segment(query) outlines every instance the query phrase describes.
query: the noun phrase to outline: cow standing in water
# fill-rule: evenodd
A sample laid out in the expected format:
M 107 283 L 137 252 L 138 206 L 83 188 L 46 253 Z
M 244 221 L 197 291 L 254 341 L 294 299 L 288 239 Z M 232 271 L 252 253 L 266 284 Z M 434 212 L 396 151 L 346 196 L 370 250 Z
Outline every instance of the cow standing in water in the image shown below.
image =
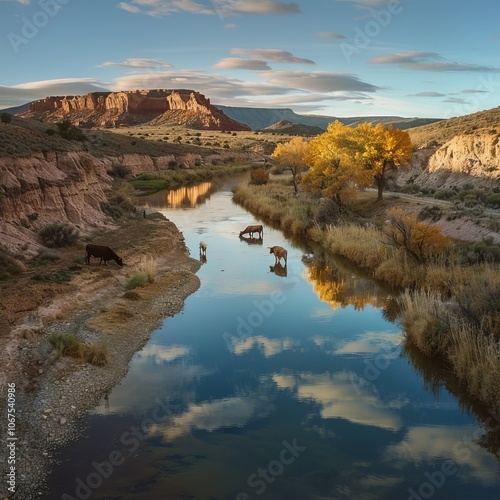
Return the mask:
M 287 262 L 287 250 L 280 246 L 274 246 L 272 247 L 267 247 L 271 250 L 270 251 L 269 253 L 274 254 L 275 258 L 275 264 L 278 264 L 281 260 L 283 258 L 286 268 Z
M 108 260 L 114 260 L 118 265 L 122 266 L 123 264 L 122 258 L 121 258 L 110 248 L 106 246 L 87 244 L 86 247 L 86 260 L 87 264 L 90 264 L 90 257 L 100 258 L 99 265 L 104 261 L 105 266 Z
M 241 237 L 245 234 L 249 234 L 252 239 L 254 233 L 258 233 L 260 239 L 262 239 L 263 235 L 263 226 L 261 225 L 250 225 L 252 226 L 247 226 L 244 230 L 239 233 L 240 238 Z

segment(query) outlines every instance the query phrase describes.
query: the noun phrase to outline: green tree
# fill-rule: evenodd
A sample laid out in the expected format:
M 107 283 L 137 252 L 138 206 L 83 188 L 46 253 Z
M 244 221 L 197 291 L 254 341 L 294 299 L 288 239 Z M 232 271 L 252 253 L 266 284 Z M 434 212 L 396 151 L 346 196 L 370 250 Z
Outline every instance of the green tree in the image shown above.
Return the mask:
M 308 150 L 309 145 L 307 141 L 301 137 L 295 137 L 287 142 L 278 144 L 270 157 L 275 160 L 285 168 L 291 171 L 295 194 L 298 192 L 298 185 L 301 180 L 301 174 L 307 167 L 304 161 L 304 156 Z

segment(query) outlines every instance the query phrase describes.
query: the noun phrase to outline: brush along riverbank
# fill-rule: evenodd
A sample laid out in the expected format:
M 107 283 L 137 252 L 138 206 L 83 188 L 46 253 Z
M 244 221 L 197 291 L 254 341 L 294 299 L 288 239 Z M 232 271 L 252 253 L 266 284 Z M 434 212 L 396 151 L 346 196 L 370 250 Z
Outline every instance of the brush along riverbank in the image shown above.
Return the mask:
M 379 203 L 363 201 L 353 192 L 350 201 L 341 210 L 329 200 L 315 198 L 303 193 L 294 196 L 293 188 L 288 181 L 273 181 L 259 186 L 243 184 L 233 187 L 233 200 L 263 220 L 276 224 L 287 234 L 315 241 L 331 253 L 340 255 L 367 271 L 370 275 L 402 290 L 400 301 L 400 319 L 405 331 L 405 340 L 417 346 L 425 355 L 442 358 L 472 396 L 495 412 L 500 411 L 500 280 L 499 265 L 495 258 L 499 247 L 490 241 L 483 242 L 491 247 L 490 253 L 473 253 L 474 245 L 463 245 L 443 235 L 431 220 L 427 220 L 411 205 L 395 199 Z

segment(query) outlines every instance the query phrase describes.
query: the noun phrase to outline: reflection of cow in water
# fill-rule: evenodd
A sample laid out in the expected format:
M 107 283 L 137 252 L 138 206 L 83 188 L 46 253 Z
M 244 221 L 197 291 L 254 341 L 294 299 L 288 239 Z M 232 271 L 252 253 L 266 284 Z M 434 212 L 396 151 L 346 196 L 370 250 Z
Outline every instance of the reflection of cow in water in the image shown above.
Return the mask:
M 263 239 L 261 238 L 255 238 L 249 237 L 251 238 L 246 238 L 242 236 L 239 237 L 240 240 L 245 242 L 250 245 L 262 245 L 263 243 Z
M 261 225 L 250 225 L 252 226 L 247 226 L 244 230 L 239 233 L 240 238 L 241 237 L 245 234 L 249 234 L 251 238 L 253 238 L 253 234 L 258 232 L 258 236 L 261 240 L 263 237 L 263 226 Z
M 270 267 L 270 271 L 278 276 L 283 277 L 287 277 L 287 267 L 278 262 L 278 263 L 273 266 L 268 266 Z
M 103 261 L 106 266 L 106 262 L 110 260 L 114 260 L 118 265 L 122 266 L 123 264 L 122 258 L 118 257 L 118 255 L 110 248 L 106 246 L 87 244 L 86 247 L 86 260 L 87 264 L 90 264 L 90 257 L 100 258 L 100 265 Z

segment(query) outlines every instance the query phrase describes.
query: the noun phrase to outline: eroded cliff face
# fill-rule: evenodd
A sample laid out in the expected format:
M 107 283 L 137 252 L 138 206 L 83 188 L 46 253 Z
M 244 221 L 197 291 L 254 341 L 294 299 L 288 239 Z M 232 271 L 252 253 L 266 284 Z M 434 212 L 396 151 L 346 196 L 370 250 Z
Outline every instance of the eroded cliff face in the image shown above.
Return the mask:
M 23 254 L 30 257 L 36 254 L 42 243 L 38 236 L 38 231 L 47 224 L 56 221 L 68 222 L 77 227 L 83 234 L 97 226 L 112 226 L 112 221 L 101 211 L 100 204 L 106 201 L 105 190 L 111 187 L 112 178 L 106 173 L 106 163 L 88 155 L 69 153 L 56 153 L 38 154 L 29 158 L 0 158 L 0 231 L 2 238 L 2 246 L 15 254 Z
M 191 90 L 172 90 L 161 89 L 114 92 L 100 92 L 92 93 L 82 96 L 52 96 L 31 103 L 29 112 L 24 117 L 42 119 L 46 121 L 59 121 L 63 119 L 68 119 L 76 125 L 91 127 L 116 126 L 123 124 L 144 123 L 155 119 L 157 123 L 169 123 L 183 125 L 188 124 L 196 128 L 222 130 L 233 130 L 237 131 L 250 130 L 249 127 L 230 118 L 217 108 L 211 105 L 210 100 L 201 94 Z
M 477 187 L 494 187 L 500 179 L 500 134 L 495 131 L 484 130 L 471 134 L 458 135 L 439 148 L 419 150 L 415 152 L 408 166 L 401 169 L 397 177 L 398 184 L 403 185 L 410 180 L 422 187 L 437 189 L 445 189 L 466 184 L 472 184 Z

